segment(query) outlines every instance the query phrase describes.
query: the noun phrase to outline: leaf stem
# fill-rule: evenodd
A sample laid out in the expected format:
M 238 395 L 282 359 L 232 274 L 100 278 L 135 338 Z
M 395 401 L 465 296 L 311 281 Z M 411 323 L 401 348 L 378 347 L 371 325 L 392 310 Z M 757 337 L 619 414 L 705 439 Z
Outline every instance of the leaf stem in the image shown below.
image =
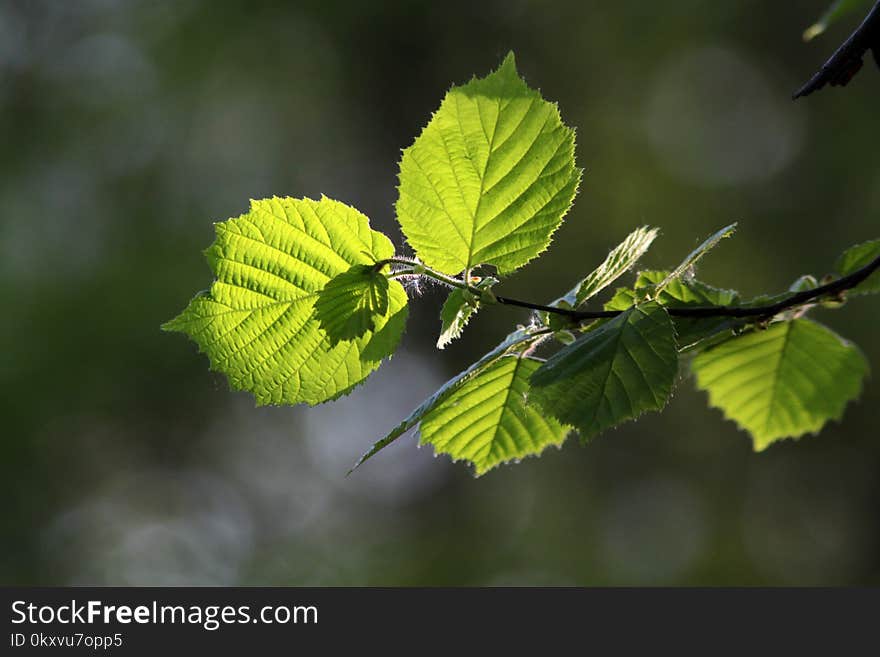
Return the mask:
M 394 257 L 381 261 L 376 265 L 385 264 L 401 265 L 410 268 L 405 274 L 416 274 L 421 273 L 440 282 L 452 287 L 468 291 L 479 297 L 483 291 L 469 285 L 463 280 L 446 275 L 427 266 L 415 260 L 401 257 Z M 395 275 L 402 272 L 394 272 Z M 424 270 L 419 273 L 419 269 Z

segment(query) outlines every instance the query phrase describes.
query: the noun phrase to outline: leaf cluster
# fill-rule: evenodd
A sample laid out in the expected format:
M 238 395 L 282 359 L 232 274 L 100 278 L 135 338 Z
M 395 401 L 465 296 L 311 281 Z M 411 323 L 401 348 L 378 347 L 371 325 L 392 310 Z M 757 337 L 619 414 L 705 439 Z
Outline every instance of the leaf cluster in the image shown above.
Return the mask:
M 471 316 L 490 304 L 533 308 L 528 324 L 517 328 L 486 355 L 444 385 L 366 453 L 358 465 L 413 428 L 438 452 L 472 464 L 477 474 L 561 444 L 575 431 L 585 443 L 600 432 L 665 406 L 685 366 L 712 403 L 750 434 L 758 451 L 777 440 L 819 431 L 828 420 L 840 418 L 847 403 L 858 396 L 869 366 L 858 348 L 805 315 L 816 306 L 840 307 L 847 296 L 880 292 L 880 240 L 859 244 L 842 255 L 831 278 L 852 285 L 829 294 L 811 275 L 800 278 L 782 295 L 746 301 L 734 290 L 717 288 L 696 278 L 696 264 L 737 229 L 735 224 L 717 231 L 670 270 L 644 270 L 627 287 L 611 287 L 637 264 L 659 234 L 656 228 L 638 227 L 566 293 L 545 306 L 508 299 L 494 292 L 504 279 L 546 250 L 574 200 L 582 174 L 575 161 L 575 131 L 563 123 L 558 108 L 521 79 L 511 53 L 493 73 L 449 90 L 424 130 L 401 156 L 396 216 L 415 257 L 397 254 L 391 241 L 354 208 L 330 199 L 271 198 L 253 202 L 247 214 L 216 224 L 216 240 L 205 253 L 216 280 L 163 328 L 188 334 L 235 389 L 251 391 L 258 404 L 319 404 L 348 393 L 393 353 L 406 325 L 408 298 L 402 281 L 427 278 L 449 287 L 436 346 L 441 349 L 462 335 Z M 590 310 L 604 292 L 601 310 Z

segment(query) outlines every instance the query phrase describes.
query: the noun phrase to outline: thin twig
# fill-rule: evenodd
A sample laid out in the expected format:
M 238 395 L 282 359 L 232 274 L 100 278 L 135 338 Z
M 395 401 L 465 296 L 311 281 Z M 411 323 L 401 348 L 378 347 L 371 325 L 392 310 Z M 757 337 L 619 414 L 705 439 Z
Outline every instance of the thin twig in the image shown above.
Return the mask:
M 676 317 L 703 318 L 709 317 L 760 318 L 769 318 L 790 308 L 803 305 L 823 297 L 837 295 L 858 285 L 880 268 L 880 255 L 865 266 L 848 275 L 816 288 L 799 292 L 776 303 L 760 306 L 745 307 L 741 306 L 673 307 L 665 308 L 670 315 Z M 515 306 L 562 315 L 579 321 L 614 317 L 624 312 L 615 310 L 591 311 L 582 311 L 559 308 L 496 296 L 497 301 L 501 304 Z M 475 294 L 480 291 L 474 290 Z
M 827 84 L 834 86 L 845 86 L 860 69 L 862 65 L 863 58 L 868 49 L 873 49 L 875 59 L 880 67 L 880 0 L 878 0 L 861 24 L 825 63 L 817 73 L 793 95 L 793 99 L 806 96 L 822 88 Z
M 670 316 L 692 318 L 724 317 L 743 318 L 769 318 L 790 308 L 805 305 L 822 297 L 832 297 L 855 287 L 880 268 L 880 255 L 868 264 L 852 273 L 816 288 L 799 292 L 778 302 L 761 306 L 739 306 L 665 307 Z M 612 310 L 589 311 L 569 309 L 545 305 L 501 296 L 493 295 L 498 304 L 512 306 L 561 315 L 577 321 L 581 321 L 616 317 L 624 311 Z M 486 291 L 470 285 L 464 281 L 441 273 L 418 263 L 425 275 L 452 287 L 467 290 L 478 298 L 483 297 Z M 390 258 L 380 263 L 401 265 L 411 268 L 418 264 L 414 261 L 401 258 Z M 417 275 L 421 273 L 408 269 L 392 273 L 391 276 L 408 275 Z

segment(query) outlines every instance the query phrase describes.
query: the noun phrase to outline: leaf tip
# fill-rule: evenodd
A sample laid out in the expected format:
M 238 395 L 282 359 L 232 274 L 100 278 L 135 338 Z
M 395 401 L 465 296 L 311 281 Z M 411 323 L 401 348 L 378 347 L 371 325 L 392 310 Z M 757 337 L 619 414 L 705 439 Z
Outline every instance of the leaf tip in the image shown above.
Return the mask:
M 828 25 L 822 22 L 817 22 L 808 27 L 802 34 L 802 38 L 805 43 L 808 43 L 825 32 Z
M 499 70 L 509 68 L 516 72 L 516 59 L 515 54 L 513 50 L 508 50 L 500 66 L 499 65 Z
M 184 316 L 186 312 L 185 310 L 173 318 L 162 323 L 159 328 L 164 332 L 183 332 Z
M 760 438 L 749 432 L 752 442 L 752 451 L 757 454 L 765 452 L 770 446 L 776 442 L 783 440 L 785 438 L 779 438 L 767 440 Z

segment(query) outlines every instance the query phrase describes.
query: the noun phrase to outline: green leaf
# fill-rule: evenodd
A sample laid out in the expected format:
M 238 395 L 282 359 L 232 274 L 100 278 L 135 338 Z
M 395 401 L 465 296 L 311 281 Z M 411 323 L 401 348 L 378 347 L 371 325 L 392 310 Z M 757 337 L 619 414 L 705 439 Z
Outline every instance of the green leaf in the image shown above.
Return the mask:
M 441 332 L 436 345 L 438 349 L 444 349 L 447 345 L 460 336 L 469 320 L 478 310 L 480 306 L 480 300 L 472 292 L 457 288 L 451 291 L 441 310 Z M 487 290 L 499 282 L 497 278 L 491 277 L 484 277 L 474 286 L 481 290 Z
M 594 330 L 584 334 L 552 356 L 532 377 L 532 398 L 562 423 L 575 427 L 585 441 L 603 430 L 634 418 L 644 412 L 663 409 L 670 394 L 678 368 L 678 356 L 672 322 L 664 309 L 654 302 L 632 307 Z
M 383 438 L 375 443 L 358 461 L 350 470 L 348 475 L 380 451 L 409 431 L 418 426 L 425 416 L 440 405 L 463 384 L 496 361 L 504 355 L 520 353 L 539 337 L 524 329 L 518 329 L 507 336 L 502 342 L 465 370 L 449 380 L 432 395 L 410 413 L 410 415 L 395 427 Z
M 564 296 L 556 300 L 552 305 L 557 306 L 561 304 L 569 304 L 563 307 L 574 308 L 582 304 L 608 286 L 634 266 L 641 257 L 648 249 L 658 234 L 658 229 L 645 226 L 634 230 L 627 238 L 611 251 L 601 265 L 575 286 Z
M 841 276 L 846 276 L 866 266 L 880 256 L 880 239 L 866 242 L 853 246 L 841 255 L 836 264 L 836 269 Z M 873 272 L 866 280 L 847 292 L 848 295 L 855 295 L 868 294 L 880 292 L 880 270 Z
M 723 228 L 712 235 L 708 238 L 688 255 L 679 266 L 669 273 L 667 277 L 657 285 L 657 290 L 661 291 L 672 281 L 678 279 L 692 271 L 697 262 L 709 251 L 718 245 L 720 241 L 733 235 L 736 229 L 737 223 L 734 223 Z
M 183 313 L 163 326 L 165 330 L 183 332 L 190 336 L 209 357 L 212 369 L 225 373 L 232 387 L 252 392 L 258 404 L 321 403 L 346 393 L 366 378 L 394 350 L 403 331 L 407 310 L 407 296 L 398 282 L 389 280 L 382 315 L 373 315 L 372 327 L 353 340 L 334 342 L 314 314 L 315 301 L 329 283 L 358 265 L 369 265 L 392 256 L 395 249 L 385 235 L 371 229 L 365 216 L 347 205 L 322 197 L 320 201 L 308 199 L 274 198 L 251 202 L 250 212 L 216 225 L 216 240 L 205 253 L 216 278 L 209 291 L 198 294 Z
M 512 52 L 493 74 L 452 88 L 420 136 L 404 151 L 400 167 L 397 215 L 408 242 L 427 265 L 450 275 L 484 264 L 493 264 L 502 275 L 512 272 L 545 250 L 573 200 L 581 175 L 574 162 L 574 131 L 563 124 L 556 105 L 543 100 L 538 91 L 530 89 L 518 75 Z
M 568 345 L 574 342 L 576 339 L 574 332 L 567 330 L 555 330 L 552 335 L 554 339 L 564 345 Z
M 861 7 L 867 7 L 872 0 L 837 0 L 832 3 L 821 17 L 813 24 L 805 30 L 802 36 L 805 42 L 809 42 L 826 31 L 831 24 L 855 10 Z
M 797 438 L 807 433 L 818 432 L 828 420 L 841 418 L 847 403 L 859 395 L 863 379 L 869 370 L 866 360 L 856 347 L 825 327 L 810 320 L 799 319 L 795 321 L 774 323 L 769 329 L 754 331 L 724 342 L 697 355 L 690 364 L 699 388 L 708 391 L 710 404 L 721 409 L 726 417 L 751 434 L 755 450 L 760 451 L 781 438 Z
M 387 315 L 389 300 L 389 280 L 372 265 L 357 265 L 331 279 L 319 293 L 314 308 L 316 317 L 333 345 L 340 341 L 349 341 L 360 337 L 374 329 L 376 320 Z
M 470 378 L 441 403 L 424 416 L 420 425 L 420 444 L 432 444 L 436 452 L 447 454 L 455 461 L 466 460 L 474 465 L 477 476 L 504 462 L 540 453 L 549 445 L 562 445 L 570 430 L 552 418 L 545 417 L 543 413 L 528 402 L 529 378 L 543 363 L 538 359 L 515 356 L 506 356 L 499 359 Z
M 792 297 L 801 292 L 812 290 L 819 286 L 817 279 L 812 274 L 805 274 L 793 281 L 786 292 L 778 295 L 769 295 L 761 299 L 752 299 L 745 305 L 752 306 L 771 305 Z M 806 315 L 812 305 L 804 305 L 789 308 L 778 313 L 773 317 L 773 321 L 790 321 Z M 821 302 L 824 307 L 835 307 L 840 305 L 843 301 L 829 301 Z
M 736 291 L 716 288 L 695 279 L 684 281 L 678 279 L 670 282 L 657 296 L 655 300 L 662 305 L 671 307 L 696 306 L 729 306 L 739 304 L 739 296 Z M 606 310 L 626 310 L 645 294 L 654 294 L 658 284 L 668 278 L 670 272 L 657 270 L 647 270 L 639 272 L 633 289 L 617 288 L 614 297 L 605 304 Z M 639 296 L 639 292 L 645 293 Z
M 580 330 L 585 328 L 584 324 L 568 316 L 557 313 L 552 313 L 545 311 L 540 311 L 537 315 L 541 323 L 555 332 L 568 332 Z M 555 305 L 561 308 L 567 308 L 567 302 L 562 301 Z
M 796 293 L 814 289 L 818 287 L 819 283 L 814 275 L 806 274 L 797 278 L 789 287 L 789 292 Z
M 665 307 L 672 308 L 722 306 L 734 306 L 739 304 L 739 296 L 737 292 L 714 287 L 692 278 L 686 281 L 674 278 L 657 296 L 656 301 Z M 747 320 L 727 317 L 714 317 L 696 318 L 672 317 L 680 350 L 692 348 L 700 342 L 718 334 L 743 326 Z M 619 288 L 612 299 L 604 305 L 606 310 L 625 310 L 647 296 L 654 296 L 658 284 L 667 279 L 669 271 L 640 271 L 633 289 Z

